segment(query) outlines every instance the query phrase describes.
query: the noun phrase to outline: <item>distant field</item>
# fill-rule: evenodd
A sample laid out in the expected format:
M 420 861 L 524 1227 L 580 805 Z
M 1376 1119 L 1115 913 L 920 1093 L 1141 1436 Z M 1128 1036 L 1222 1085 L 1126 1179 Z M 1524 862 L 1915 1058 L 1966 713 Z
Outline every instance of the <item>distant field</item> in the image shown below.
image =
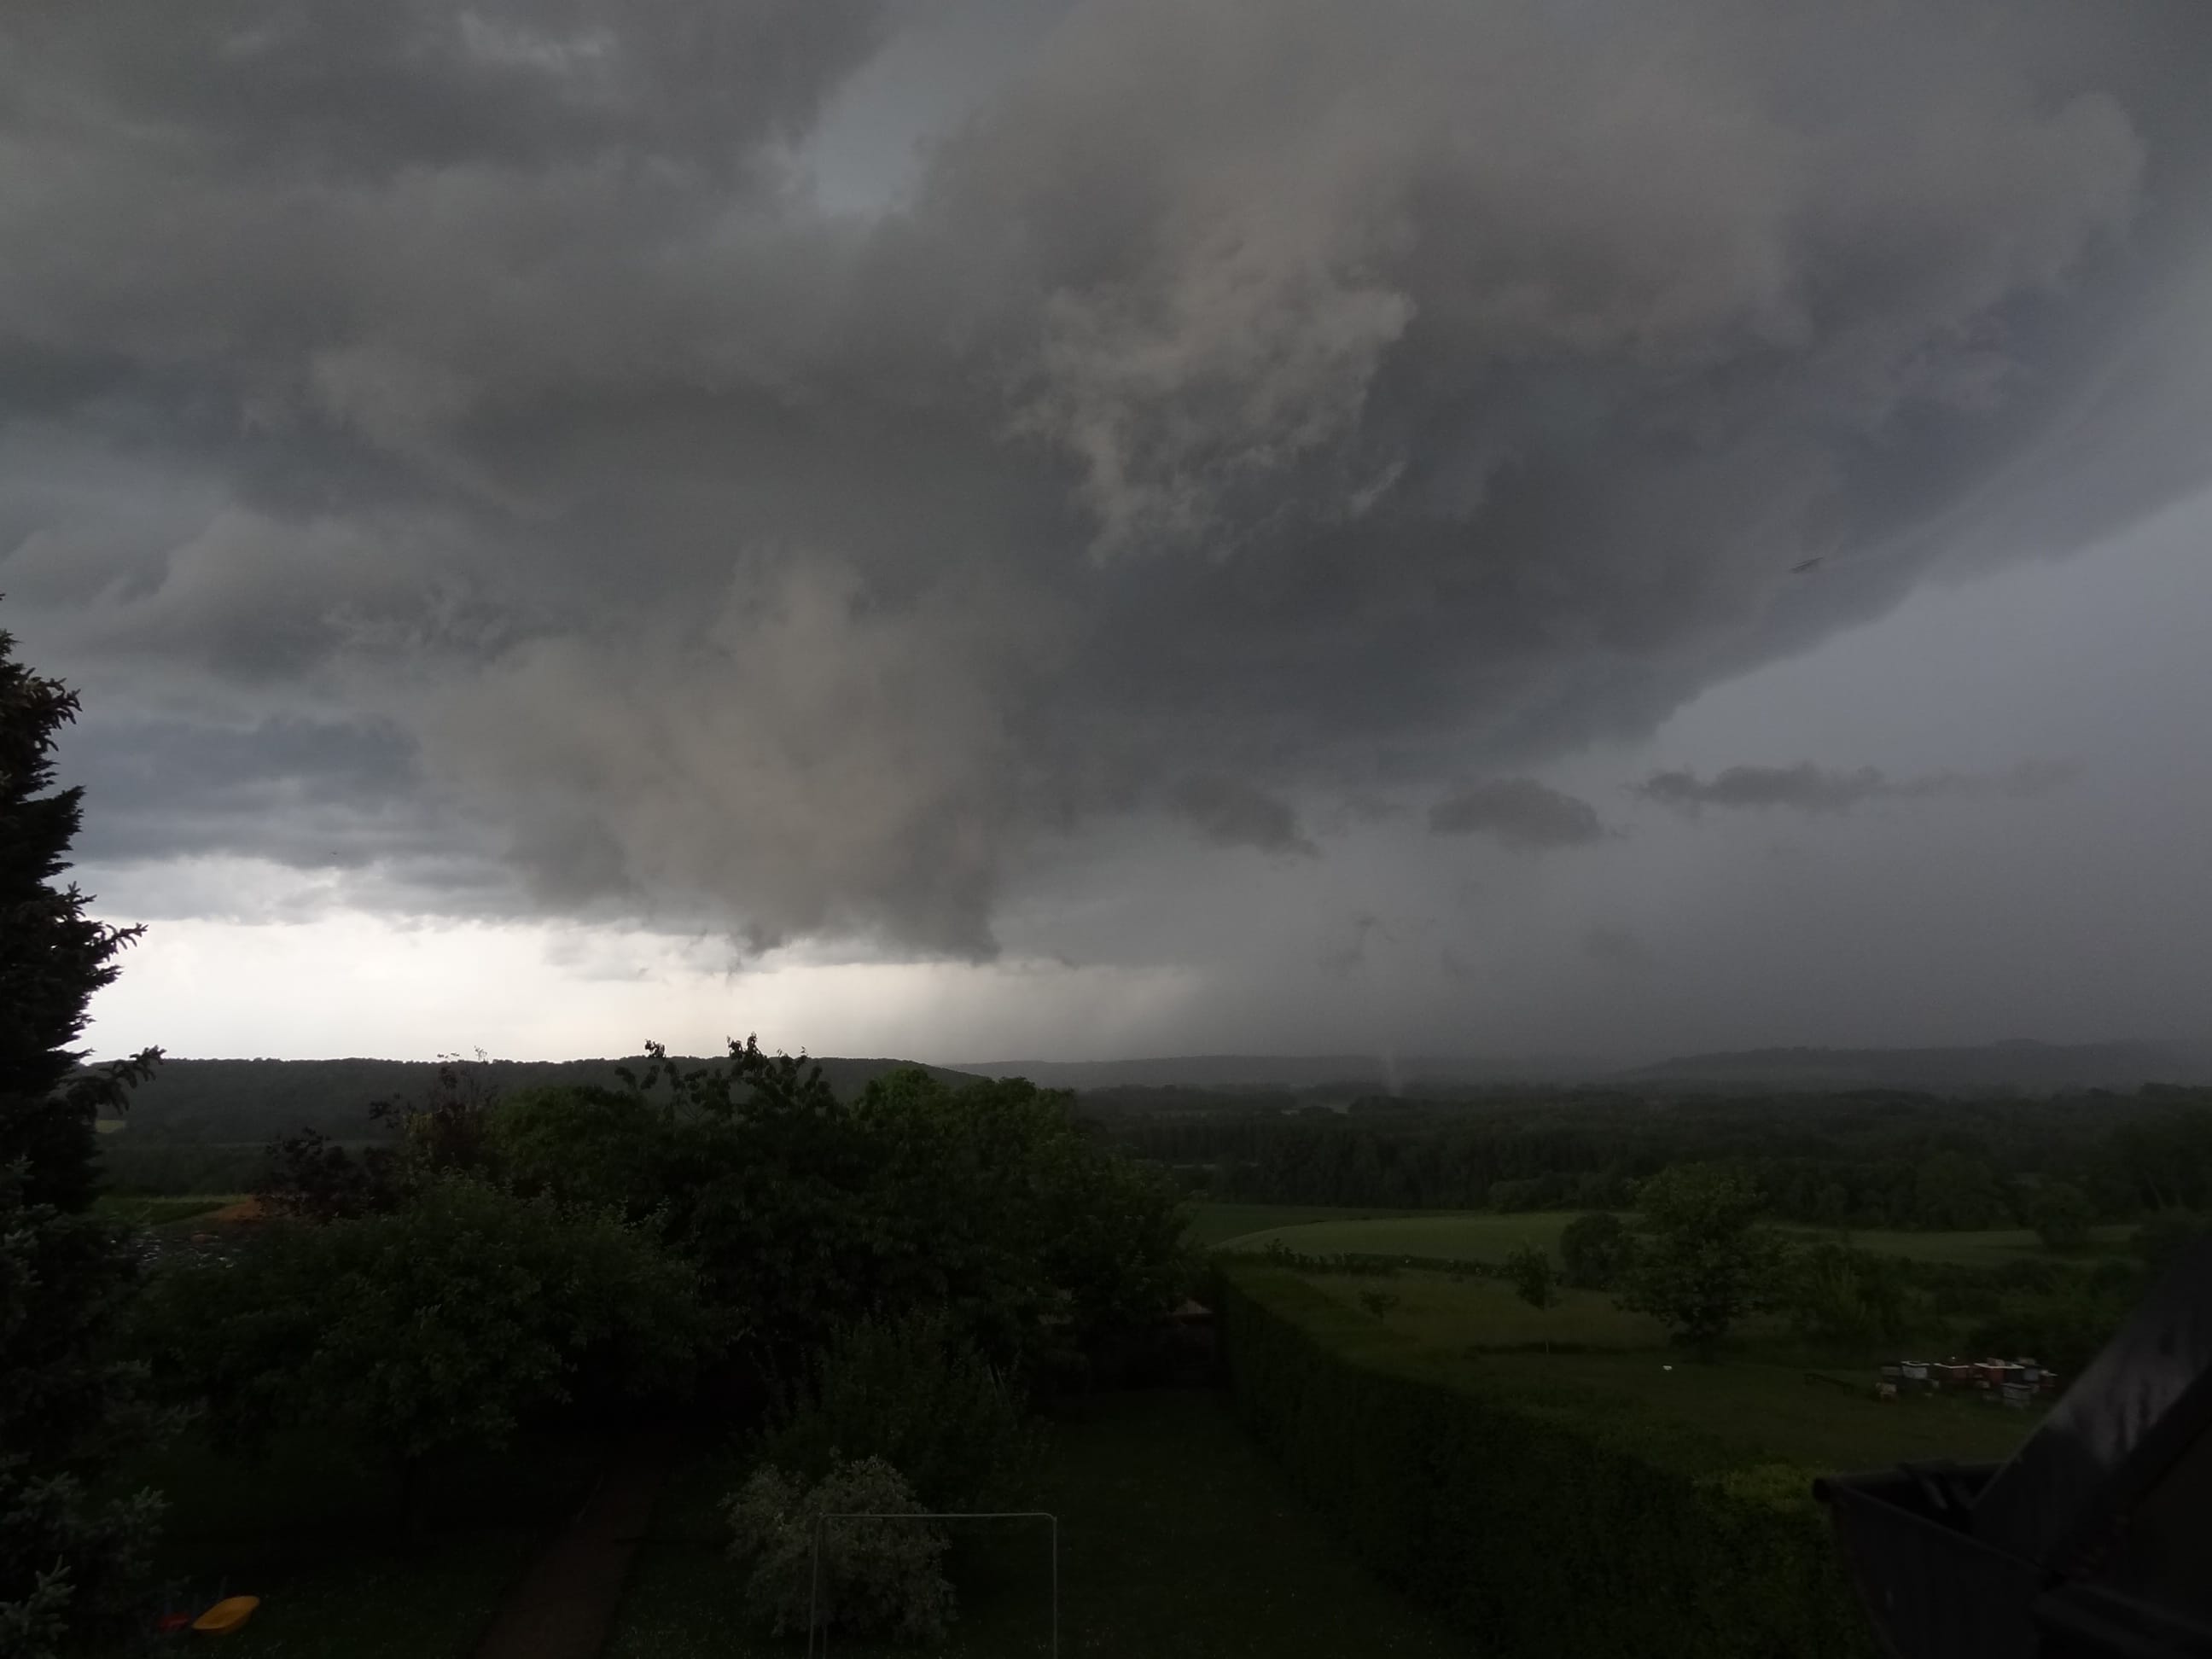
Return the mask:
M 1463 1357 L 1457 1362 L 1473 1376 L 1539 1401 L 1556 1402 L 1573 1390 L 1687 1426 L 1764 1461 L 1786 1462 L 1830 1473 L 1881 1468 L 1903 1461 L 1948 1457 L 1965 1462 L 2002 1460 L 2012 1454 L 2039 1415 L 1964 1398 L 1919 1397 L 1887 1402 L 1808 1382 L 1802 1365 L 1774 1363 L 1752 1352 L 1706 1366 L 1688 1362 L 1674 1352 L 1654 1351 L 1603 1353 L 1509 1352 Z M 1871 1364 L 1857 1373 L 1871 1385 Z
M 109 1219 L 133 1225 L 159 1226 L 175 1224 L 219 1210 L 238 1201 L 240 1194 L 199 1194 L 169 1197 L 143 1197 L 103 1194 L 95 1201 L 98 1212 Z
M 1920 1260 L 1979 1267 L 1995 1267 L 2022 1259 L 2057 1259 L 2041 1245 L 2035 1234 L 2025 1229 L 1943 1232 L 1869 1230 L 1849 1233 L 1849 1241 L 1854 1248 L 1899 1255 Z M 2135 1229 L 2129 1224 L 2096 1226 L 2091 1230 L 2094 1244 L 2100 1250 L 2123 1248 Z M 1783 1231 L 1811 1240 L 1838 1237 L 1832 1230 L 1785 1225 Z
M 1440 1379 L 1474 1389 L 1501 1390 L 1541 1409 L 1578 1406 L 1617 1421 L 1643 1417 L 1693 1432 L 1729 1463 L 1785 1462 L 1839 1472 L 1917 1458 L 2002 1459 L 2015 1447 L 2038 1416 L 1963 1398 L 1923 1397 L 1882 1402 L 1871 1395 L 1878 1355 L 1807 1354 L 1773 1322 L 1751 1322 L 1716 1363 L 1702 1365 L 1668 1346 L 1655 1321 L 1619 1310 L 1601 1294 L 1570 1291 L 1557 1308 L 1531 1310 L 1501 1284 L 1411 1271 L 1389 1279 L 1277 1274 L 1260 1269 L 1254 1282 L 1294 1279 L 1325 1298 L 1330 1309 L 1312 1325 L 1316 1335 L 1357 1358 L 1379 1343 Z M 1397 1298 L 1379 1317 L 1360 1306 L 1361 1293 L 1377 1291 Z M 1807 1379 L 1808 1370 L 1844 1382 L 1858 1392 Z
M 1403 1212 L 1377 1219 L 1291 1221 L 1286 1216 L 1243 1234 L 1215 1237 L 1207 1243 L 1234 1243 L 1238 1250 L 1263 1249 L 1278 1239 L 1286 1249 L 1313 1255 L 1353 1253 L 1401 1254 L 1471 1261 L 1501 1261 L 1523 1242 L 1556 1251 L 1559 1233 L 1579 1211 L 1510 1212 Z M 1938 1262 L 1992 1268 L 2019 1259 L 2051 1258 L 2033 1233 L 2024 1230 L 1948 1232 L 1856 1231 L 1847 1236 L 1853 1247 Z M 2133 1230 L 2124 1224 L 2093 1229 L 2098 1246 L 2111 1249 L 2123 1245 Z M 1779 1231 L 1808 1242 L 1838 1237 L 1832 1230 L 1790 1225 Z M 1263 1212 L 1271 1206 L 1215 1206 Z
M 1500 1261 L 1525 1242 L 1555 1252 L 1561 1231 L 1577 1212 L 1445 1212 L 1386 1214 L 1372 1219 L 1314 1220 L 1300 1224 L 1276 1223 L 1232 1238 L 1237 1249 L 1262 1249 L 1277 1240 L 1286 1249 L 1314 1255 L 1352 1253 L 1401 1254 L 1469 1261 Z
M 1186 1236 L 1200 1247 L 1207 1248 L 1249 1233 L 1311 1223 L 1413 1216 L 1422 1212 L 1376 1207 L 1278 1205 L 1271 1204 L 1199 1201 L 1183 1206 L 1188 1221 Z

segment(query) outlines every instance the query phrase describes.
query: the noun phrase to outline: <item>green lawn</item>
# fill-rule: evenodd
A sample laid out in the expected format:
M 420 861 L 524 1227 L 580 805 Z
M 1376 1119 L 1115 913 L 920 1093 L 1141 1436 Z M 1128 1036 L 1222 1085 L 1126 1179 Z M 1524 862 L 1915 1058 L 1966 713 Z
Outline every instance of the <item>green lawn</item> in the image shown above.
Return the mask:
M 1808 1381 L 1802 1364 L 1774 1364 L 1755 1350 L 1703 1365 L 1667 1351 L 1560 1353 L 1521 1352 L 1462 1355 L 1457 1362 L 1473 1379 L 1553 1403 L 1571 1395 L 1668 1421 L 1711 1437 L 1753 1462 L 1782 1462 L 1833 1473 L 1880 1468 L 1904 1461 L 1948 1457 L 1968 1462 L 2008 1457 L 2033 1425 L 2033 1414 L 1960 1397 L 1923 1396 L 1886 1402 L 1871 1397 L 1872 1367 L 1856 1373 L 1865 1392 L 1853 1394 Z
M 1369 1207 L 1281 1205 L 1255 1203 L 1194 1201 L 1183 1206 L 1187 1218 L 1186 1237 L 1201 1248 L 1208 1248 L 1256 1232 L 1306 1224 L 1417 1215 L 1418 1212 Z
M 1395 1299 L 1381 1317 L 1386 1327 L 1431 1350 L 1456 1353 L 1471 1346 L 1515 1347 L 1543 1344 L 1609 1348 L 1656 1348 L 1665 1344 L 1665 1328 L 1656 1320 L 1616 1309 L 1610 1297 L 1598 1292 L 1565 1289 L 1558 1305 L 1539 1311 L 1518 1298 L 1510 1285 L 1496 1280 L 1450 1279 L 1438 1273 L 1403 1272 L 1387 1279 L 1332 1274 L 1313 1276 L 1305 1282 L 1349 1312 L 1372 1318 L 1362 1298 L 1378 1294 Z
M 222 1208 L 238 1200 L 240 1194 L 203 1194 L 153 1197 L 105 1194 L 94 1200 L 97 1212 L 108 1219 L 128 1225 L 161 1226 L 176 1224 Z
M 1038 1504 L 1060 1516 L 1061 1649 L 1067 1654 L 1174 1659 L 1338 1659 L 1352 1655 L 1458 1659 L 1467 1644 L 1385 1589 L 1328 1544 L 1317 1517 L 1292 1497 L 1283 1478 L 1233 1423 L 1221 1398 L 1206 1391 L 1158 1391 L 1095 1396 L 1081 1415 L 1058 1425 Z M 730 1659 L 804 1652 L 803 1640 L 769 1641 L 747 1631 L 737 1576 L 724 1559 L 714 1501 L 737 1480 L 732 1465 L 702 1459 L 671 1489 L 635 1566 L 606 1659 Z M 962 1620 L 948 1643 L 927 1651 L 947 1659 L 1008 1659 L 1047 1652 L 1046 1559 L 1040 1538 L 1008 1532 L 961 1577 Z M 838 1640 L 832 1651 L 850 1656 L 914 1652 Z
M 1456 1280 L 1437 1273 L 1407 1272 L 1389 1278 L 1290 1275 L 1322 1300 L 1311 1304 L 1316 1333 L 1352 1353 L 1380 1343 L 1417 1361 L 1425 1372 L 1460 1385 L 1504 1391 L 1546 1408 L 1572 1401 L 1586 1410 L 1648 1419 L 1711 1439 L 1725 1462 L 1782 1462 L 1839 1472 L 1919 1458 L 1996 1459 L 2008 1455 L 2040 1413 L 2018 1413 L 1975 1399 L 1917 1396 L 1885 1402 L 1872 1397 L 1881 1353 L 1807 1350 L 1775 1319 L 1749 1321 L 1715 1364 L 1701 1364 L 1665 1345 L 1662 1328 L 1647 1316 L 1620 1311 L 1601 1293 L 1567 1291 L 1559 1306 L 1538 1311 L 1495 1280 Z M 1373 1291 L 1396 1298 L 1378 1316 L 1361 1303 Z M 1850 1385 L 1846 1389 L 1807 1380 L 1808 1370 Z
M 597 1467 L 596 1448 L 581 1440 L 530 1444 L 509 1457 L 453 1464 L 426 1483 L 425 1526 L 412 1540 L 397 1525 L 393 1489 L 304 1435 L 284 1439 L 260 1467 L 220 1455 L 191 1437 L 137 1470 L 134 1477 L 166 1492 L 170 1506 L 156 1573 L 175 1609 L 198 1613 L 224 1595 L 258 1595 L 264 1603 L 222 1651 L 240 1659 L 463 1659 L 476 1645 L 501 1594 L 582 1497 Z
M 1559 1233 L 1577 1212 L 1442 1212 L 1377 1216 L 1374 1218 L 1275 1223 L 1232 1239 L 1239 1251 L 1263 1249 L 1279 1240 L 1288 1249 L 1314 1255 L 1354 1253 L 1401 1254 L 1460 1260 L 1501 1261 L 1523 1242 L 1556 1251 Z
M 2029 1259 L 2066 1261 L 2045 1249 L 2034 1233 L 2025 1229 L 1952 1231 L 1856 1231 L 1844 1234 L 1811 1227 L 1784 1226 L 1779 1231 L 1810 1241 L 1845 1237 L 1854 1248 L 1903 1255 L 1920 1260 L 1974 1267 L 1999 1267 L 2011 1261 Z M 2094 1251 L 2123 1250 L 2136 1229 L 2130 1224 L 2109 1224 L 2091 1228 Z
M 1242 1235 L 1208 1237 L 1206 1243 L 1233 1243 L 1237 1250 L 1261 1249 L 1277 1239 L 1287 1249 L 1314 1255 L 1351 1253 L 1400 1254 L 1499 1262 L 1523 1242 L 1556 1250 L 1559 1233 L 1580 1212 L 1369 1212 L 1374 1219 L 1326 1219 L 1316 1210 L 1310 1219 L 1284 1215 Z M 1779 1230 L 1806 1243 L 1845 1237 L 1855 1248 L 1952 1264 L 1991 1267 L 2028 1258 L 2055 1260 L 2028 1230 L 1960 1231 L 1863 1231 L 1839 1236 L 1835 1231 L 1787 1224 Z M 2133 1230 L 2124 1224 L 2092 1229 L 2097 1246 L 2109 1249 L 2122 1247 Z M 1273 1206 L 1218 1206 L 1264 1212 Z

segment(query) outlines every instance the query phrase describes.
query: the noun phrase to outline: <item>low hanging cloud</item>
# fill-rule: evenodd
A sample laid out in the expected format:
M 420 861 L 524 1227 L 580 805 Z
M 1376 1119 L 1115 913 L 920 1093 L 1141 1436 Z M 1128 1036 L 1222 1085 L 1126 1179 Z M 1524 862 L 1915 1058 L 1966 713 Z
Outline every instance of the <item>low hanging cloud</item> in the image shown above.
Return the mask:
M 1431 806 L 1428 820 L 1431 833 L 1441 836 L 1484 836 L 1515 849 L 1530 850 L 1589 844 L 1604 839 L 1607 832 L 1595 808 L 1585 801 L 1526 777 L 1486 781 L 1458 791 Z
M 1288 803 L 1253 785 L 1218 776 L 1199 776 L 1183 780 L 1170 793 L 1171 805 L 1208 841 L 1224 847 L 1248 847 L 1270 852 L 1315 856 L 1319 849 L 1299 829 L 1295 812 Z
M 1735 766 L 1704 779 L 1688 769 L 1656 772 L 1634 788 L 1645 798 L 1692 814 L 1704 808 L 1778 808 L 1814 813 L 1843 813 L 1865 803 L 1941 799 L 2030 799 L 2069 784 L 2078 775 L 2079 768 L 2069 763 L 2028 761 L 1997 772 L 1945 771 L 1895 777 L 1871 766 L 1850 771 L 1824 769 L 1806 762 L 1790 767 Z
M 1612 969 L 1635 973 L 1647 972 L 1654 964 L 1652 955 L 1638 935 L 1623 927 L 1601 925 L 1590 928 L 1583 938 L 1582 952 L 1584 957 Z
M 270 0 L 164 7 L 150 25 L 119 0 L 82 0 L 0 18 L 0 578 L 11 624 L 106 717 L 78 753 L 113 776 L 155 720 L 258 735 L 232 791 L 144 769 L 127 854 L 398 861 L 440 873 L 411 902 L 682 919 L 754 942 L 854 936 L 923 956 L 989 957 L 1007 896 L 1068 832 L 1137 837 L 1164 800 L 1214 842 L 1309 852 L 1290 805 L 1434 797 L 1469 769 L 1510 775 L 1599 740 L 1634 739 L 1707 686 L 1887 611 L 1941 567 L 2071 550 L 2212 477 L 2203 225 L 2212 131 L 2200 118 L 2212 9 L 2120 0 L 1940 0 L 1905 9 L 1626 0 L 1065 0 L 992 82 L 945 107 L 880 211 L 830 210 L 806 176 L 817 122 L 937 9 L 850 0 L 581 0 L 308 9 Z M 1603 833 L 1588 805 L 1522 780 L 1441 802 L 1431 825 L 1522 848 L 1577 845 Z M 335 735 L 337 765 L 279 726 L 301 710 Z

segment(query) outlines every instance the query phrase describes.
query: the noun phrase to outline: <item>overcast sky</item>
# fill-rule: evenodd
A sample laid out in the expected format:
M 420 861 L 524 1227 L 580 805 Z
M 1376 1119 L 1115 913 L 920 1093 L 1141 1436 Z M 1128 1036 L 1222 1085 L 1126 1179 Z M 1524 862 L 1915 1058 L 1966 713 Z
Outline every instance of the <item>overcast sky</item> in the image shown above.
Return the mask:
M 1266 1050 L 1638 1056 L 1727 1046 L 2203 1036 L 2212 995 L 2212 9 L 2190 1 L 1111 0 L 627 0 L 356 7 L 225 0 L 145 11 L 94 1 L 0 20 L 0 621 L 87 703 L 61 759 L 89 793 L 79 874 L 108 919 L 153 926 L 96 1010 L 95 1048 L 196 1054 L 590 1055 L 758 1032 L 770 1046 L 957 1059 Z

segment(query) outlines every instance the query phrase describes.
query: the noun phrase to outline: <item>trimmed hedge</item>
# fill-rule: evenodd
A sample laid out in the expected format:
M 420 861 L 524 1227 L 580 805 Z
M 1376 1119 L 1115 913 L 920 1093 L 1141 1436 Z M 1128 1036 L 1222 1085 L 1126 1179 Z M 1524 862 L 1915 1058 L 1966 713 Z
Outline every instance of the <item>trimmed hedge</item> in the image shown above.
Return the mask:
M 1825 1515 L 1809 1496 L 1813 1471 L 1787 1465 L 1743 1466 L 1715 1443 L 1587 1404 L 1509 1397 L 1431 1373 L 1409 1345 L 1282 1272 L 1229 1264 L 1217 1288 L 1227 1370 L 1240 1415 L 1352 1550 L 1381 1576 L 1469 1632 L 1489 1655 L 1624 1654 L 1644 1659 L 1864 1659 L 1876 1650 L 1843 1571 Z

